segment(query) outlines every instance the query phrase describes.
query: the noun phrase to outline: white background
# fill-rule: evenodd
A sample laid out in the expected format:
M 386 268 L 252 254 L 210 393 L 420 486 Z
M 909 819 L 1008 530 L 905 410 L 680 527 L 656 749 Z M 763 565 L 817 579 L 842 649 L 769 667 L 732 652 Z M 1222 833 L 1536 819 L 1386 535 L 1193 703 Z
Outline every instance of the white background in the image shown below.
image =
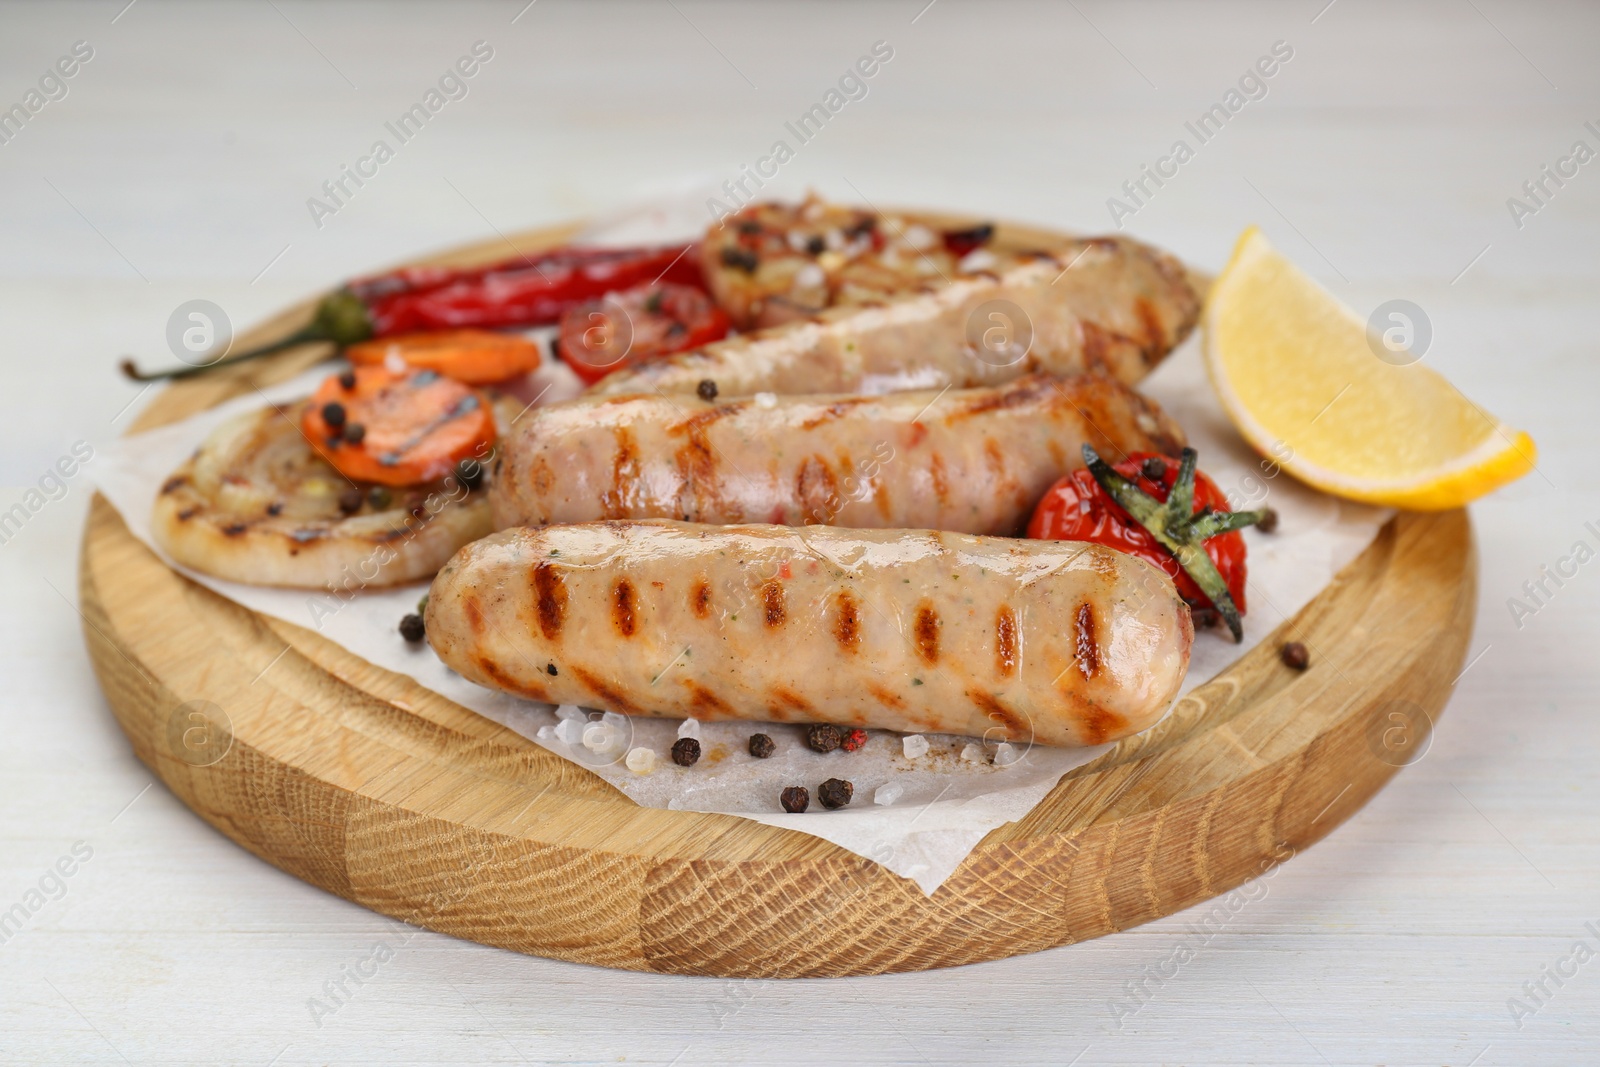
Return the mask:
M 1401 6 L 1350 0 L 1265 5 L 880 3 L 765 6 L 672 2 L 451 7 L 272 4 L 107 3 L 0 8 L 0 101 L 9 107 L 78 39 L 96 55 L 0 154 L 0 509 L 79 439 L 102 444 L 126 428 L 137 391 L 112 371 L 123 352 L 164 363 L 166 316 L 185 299 L 210 298 L 242 325 L 352 274 L 420 251 L 606 209 L 665 181 L 737 175 L 879 39 L 895 58 L 782 172 L 782 191 L 974 210 L 1075 228 L 1108 228 L 1107 201 L 1279 39 L 1295 48 L 1264 99 L 1251 103 L 1128 223 L 1129 230 L 1214 269 L 1250 222 L 1360 312 L 1399 296 L 1423 306 L 1435 330 L 1427 360 L 1542 446 L 1539 472 L 1473 508 L 1483 566 L 1472 660 L 1428 753 L 1329 839 L 1296 858 L 1120 1030 L 1106 1001 L 1171 952 L 1193 915 L 1029 957 L 941 972 L 838 981 L 738 982 L 628 974 L 531 958 L 398 927 L 252 859 L 184 808 L 133 759 L 90 673 L 74 608 L 76 551 L 88 494 L 82 477 L 0 549 L 0 911 L 20 899 L 77 840 L 94 856 L 0 953 L 0 1061 L 98 1063 L 1007 1063 L 1580 1064 L 1600 1056 L 1600 962 L 1590 961 L 1518 1029 L 1506 1004 L 1600 922 L 1600 725 L 1596 713 L 1600 563 L 1587 564 L 1518 628 L 1506 602 L 1581 539 L 1600 549 L 1600 494 L 1594 467 L 1600 162 L 1588 164 L 1518 229 L 1505 201 L 1600 121 L 1600 14 L 1592 7 L 1477 0 Z M 453 102 L 319 230 L 305 203 L 480 38 L 495 49 L 464 100 Z M 306 1003 L 383 939 L 395 954 L 338 1013 L 315 1024 Z

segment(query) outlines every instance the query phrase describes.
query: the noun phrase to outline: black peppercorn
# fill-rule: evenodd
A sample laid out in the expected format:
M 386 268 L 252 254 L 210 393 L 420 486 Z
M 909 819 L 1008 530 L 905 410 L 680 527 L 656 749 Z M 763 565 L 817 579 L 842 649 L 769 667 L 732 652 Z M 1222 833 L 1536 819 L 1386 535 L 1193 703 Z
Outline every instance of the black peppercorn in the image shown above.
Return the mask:
M 547 674 L 551 676 L 558 676 L 558 669 L 553 663 L 549 663 L 546 668 Z
M 392 494 L 387 488 L 380 486 L 374 486 L 368 492 L 368 501 L 374 510 L 383 510 L 388 508 L 392 502 Z
M 843 807 L 850 803 L 853 793 L 853 786 L 851 782 L 835 778 L 830 778 L 822 783 L 818 789 L 818 799 L 824 807 L 831 810 Z
M 1262 518 L 1255 526 L 1261 533 L 1274 533 L 1278 527 L 1279 516 L 1275 509 L 1266 508 Z
M 776 749 L 775 743 L 771 737 L 763 733 L 755 733 L 749 740 L 749 752 L 754 758 L 765 759 L 771 757 Z
M 714 380 L 708 379 L 704 379 L 699 382 L 696 391 L 699 397 L 708 402 L 714 400 L 718 394 L 718 388 Z
M 346 390 L 354 389 L 356 382 L 356 376 L 353 369 L 347 369 L 338 375 L 338 381 L 342 388 Z
M 457 464 L 456 473 L 458 480 L 470 490 L 476 490 L 483 482 L 484 470 L 483 465 L 475 459 L 468 458 L 461 461 Z
M 1166 464 L 1160 459 L 1156 457 L 1147 457 L 1141 465 L 1142 474 L 1148 479 L 1159 484 L 1167 469 Z
M 671 759 L 678 765 L 687 767 L 696 763 L 701 755 L 701 745 L 697 739 L 689 737 L 683 737 L 674 742 L 671 748 Z
M 806 741 L 809 748 L 820 753 L 827 753 L 839 748 L 843 738 L 838 727 L 832 724 L 814 724 L 806 727 Z
M 365 430 L 364 424 L 349 422 L 344 425 L 342 436 L 345 441 L 353 445 L 358 445 L 364 440 Z
M 343 514 L 352 514 L 361 508 L 364 495 L 359 488 L 352 486 L 342 490 L 338 498 L 338 506 Z
M 337 429 L 343 426 L 346 420 L 346 412 L 344 406 L 336 401 L 331 401 L 323 405 L 321 412 L 323 420 L 330 428 Z
M 825 240 L 820 236 L 812 236 L 807 241 L 806 246 L 806 250 L 811 256 L 816 256 L 825 250 Z
M 783 789 L 780 796 L 780 803 L 786 813 L 801 813 L 807 810 L 810 798 L 808 790 L 802 786 L 794 786 Z
M 754 251 L 733 247 L 726 247 L 721 250 L 721 261 L 724 265 L 738 269 L 750 274 L 755 272 L 759 263 L 758 257 Z
M 414 643 L 422 641 L 425 636 L 425 624 L 422 616 L 417 614 L 407 614 L 401 620 L 399 626 L 399 632 L 406 641 Z
M 1308 668 L 1310 661 L 1309 652 L 1304 644 L 1299 642 L 1289 642 L 1282 646 L 1280 654 L 1283 663 L 1294 670 L 1303 671 Z

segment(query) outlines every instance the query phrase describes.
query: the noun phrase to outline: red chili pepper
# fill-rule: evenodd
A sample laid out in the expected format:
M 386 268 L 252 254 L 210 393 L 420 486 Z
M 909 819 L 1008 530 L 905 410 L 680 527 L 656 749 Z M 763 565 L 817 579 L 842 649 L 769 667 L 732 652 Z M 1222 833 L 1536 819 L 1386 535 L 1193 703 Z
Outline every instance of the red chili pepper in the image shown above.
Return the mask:
M 645 248 L 563 248 L 476 268 L 413 267 L 355 281 L 322 299 L 309 326 L 261 348 L 206 364 L 150 374 L 142 373 L 127 359 L 121 364 L 125 374 L 138 381 L 186 377 L 309 342 L 332 341 L 341 348 L 373 338 L 447 329 L 524 327 L 556 323 L 569 308 L 609 293 L 656 281 L 705 290 L 698 252 L 694 244 Z
M 1061 479 L 1045 495 L 1029 523 L 1027 536 L 1040 539 L 1089 541 L 1111 547 L 1148 561 L 1171 576 L 1181 596 L 1193 606 L 1207 608 L 1215 606 L 1168 550 L 1103 489 L 1091 471 L 1082 468 Z M 1245 612 L 1246 548 L 1241 532 L 1233 531 L 1212 536 L 1204 541 L 1204 550 L 1226 583 L 1227 589 L 1241 615 Z M 1114 470 L 1137 483 L 1139 488 L 1160 502 L 1165 502 L 1178 474 L 1179 460 L 1151 453 L 1130 453 L 1128 459 L 1113 466 Z M 1195 473 L 1194 512 L 1229 513 L 1226 497 L 1207 476 Z
M 562 317 L 557 352 L 581 379 L 590 384 L 623 367 L 671 353 L 693 349 L 725 336 L 730 326 L 730 316 L 699 289 L 673 284 L 645 285 L 570 308 Z
M 541 325 L 557 322 L 568 309 L 606 294 L 657 281 L 704 289 L 697 253 L 691 248 L 678 246 L 655 249 L 561 250 L 529 260 L 518 260 L 444 279 L 416 271 L 410 280 L 413 287 L 399 292 L 375 292 L 366 299 L 374 336 L 466 327 L 486 328 Z

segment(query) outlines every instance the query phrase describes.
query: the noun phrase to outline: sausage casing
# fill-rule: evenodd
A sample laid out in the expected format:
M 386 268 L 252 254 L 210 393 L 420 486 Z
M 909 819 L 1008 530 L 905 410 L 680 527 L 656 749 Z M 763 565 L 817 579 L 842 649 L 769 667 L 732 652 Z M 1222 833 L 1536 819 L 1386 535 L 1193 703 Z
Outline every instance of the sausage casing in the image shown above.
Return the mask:
M 797 526 L 813 523 L 863 528 L 922 528 L 1004 536 L 1020 532 L 1041 495 L 1064 473 L 1082 466 L 1082 444 L 1114 457 L 1138 450 L 1176 454 L 1185 441 L 1181 429 L 1153 403 L 1107 376 L 1082 376 L 1064 380 L 1033 376 L 997 387 L 866 396 L 782 396 L 709 403 L 691 396 L 588 397 L 527 412 L 504 447 L 490 493 L 497 527 L 631 518 L 669 518 L 710 523 L 766 522 Z
M 1154 724 L 1174 698 L 1187 666 L 1193 630 L 1188 609 L 1161 571 L 1135 558 L 1095 544 L 988 538 L 928 531 L 705 525 L 653 520 L 507 529 L 463 548 L 433 581 L 426 608 L 426 635 L 444 663 L 476 683 L 532 699 L 652 716 L 853 724 L 903 731 L 945 732 L 1062 746 L 1094 745 L 1126 736 Z
M 724 397 L 760 393 L 850 393 L 995 384 L 1036 372 L 1063 375 L 1102 371 L 1128 384 L 1136 383 L 1186 336 L 1198 319 L 1200 302 L 1181 265 L 1171 256 L 1124 237 L 1097 237 L 1068 242 L 1064 247 L 1034 255 L 998 273 L 969 276 L 889 298 L 876 306 L 831 307 L 798 321 L 725 340 L 694 351 L 644 363 L 605 378 L 593 388 L 599 393 L 694 392 L 703 380 L 712 380 Z

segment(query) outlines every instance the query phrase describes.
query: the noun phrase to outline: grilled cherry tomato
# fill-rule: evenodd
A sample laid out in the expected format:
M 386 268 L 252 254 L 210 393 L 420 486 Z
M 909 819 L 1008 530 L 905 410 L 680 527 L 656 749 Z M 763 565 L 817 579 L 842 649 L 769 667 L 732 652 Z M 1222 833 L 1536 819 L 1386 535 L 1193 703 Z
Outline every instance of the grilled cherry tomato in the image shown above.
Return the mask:
M 317 390 L 302 415 L 302 429 L 316 450 L 342 473 L 353 480 L 392 486 L 416 485 L 444 477 L 464 458 L 486 455 L 496 436 L 492 413 L 479 394 L 467 386 L 430 370 L 392 371 L 381 365 L 366 365 L 327 378 Z
M 574 307 L 562 316 L 558 345 L 559 355 L 584 382 L 591 384 L 622 367 L 660 356 L 692 349 L 726 336 L 730 325 L 729 315 L 698 289 L 672 284 L 643 285 Z
M 1061 479 L 1044 495 L 1029 524 L 1027 536 L 1038 539 L 1091 541 L 1134 555 L 1162 569 L 1172 578 L 1181 596 L 1194 607 L 1213 608 L 1212 602 L 1178 564 L 1177 559 L 1105 492 L 1088 469 L 1081 469 Z M 1245 614 L 1246 548 L 1242 535 L 1236 531 L 1209 537 L 1204 544 L 1205 551 L 1221 575 L 1240 614 Z M 1178 459 L 1139 451 L 1113 467 L 1158 501 L 1165 502 L 1177 475 Z M 1226 497 L 1207 476 L 1195 474 L 1194 511 L 1229 512 Z

